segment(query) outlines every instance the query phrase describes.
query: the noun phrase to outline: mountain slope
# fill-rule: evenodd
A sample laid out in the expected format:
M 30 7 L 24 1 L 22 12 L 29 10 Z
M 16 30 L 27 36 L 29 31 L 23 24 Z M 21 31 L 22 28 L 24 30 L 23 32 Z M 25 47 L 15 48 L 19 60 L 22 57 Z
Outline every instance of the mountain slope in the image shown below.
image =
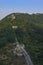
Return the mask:
M 25 48 L 29 54 L 33 62 L 33 64 L 38 65 L 43 65 L 43 14 L 34 14 L 30 15 L 26 13 L 13 13 L 7 16 L 3 19 L 1 20 L 0 25 L 0 47 L 2 47 L 9 43 L 13 43 L 16 42 L 15 37 L 17 37 L 18 41 L 21 43 L 25 44 Z M 18 28 L 16 29 L 12 29 L 12 26 L 18 26 Z M 15 34 L 16 32 L 16 36 Z

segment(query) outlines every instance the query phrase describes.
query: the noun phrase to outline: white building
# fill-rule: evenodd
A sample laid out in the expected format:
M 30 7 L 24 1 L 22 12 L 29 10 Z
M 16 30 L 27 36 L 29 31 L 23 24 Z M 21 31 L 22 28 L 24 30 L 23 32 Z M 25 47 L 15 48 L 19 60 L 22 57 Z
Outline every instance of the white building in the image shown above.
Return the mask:
M 13 29 L 17 29 L 19 27 L 17 26 L 12 26 Z

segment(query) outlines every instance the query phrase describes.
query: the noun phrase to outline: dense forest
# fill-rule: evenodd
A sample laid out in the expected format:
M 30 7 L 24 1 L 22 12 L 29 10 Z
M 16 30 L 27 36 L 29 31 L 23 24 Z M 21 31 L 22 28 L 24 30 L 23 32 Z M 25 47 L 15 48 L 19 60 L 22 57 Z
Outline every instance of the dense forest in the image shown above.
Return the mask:
M 15 38 L 16 36 L 20 44 L 23 44 L 21 43 L 25 44 L 25 48 L 30 56 L 32 60 L 34 65 L 43 65 L 43 14 L 38 14 L 40 13 L 34 14 L 30 14 L 32 15 L 25 13 L 13 13 L 9 15 L 4 18 L 0 21 L 0 50 L 2 48 L 7 44 L 16 42 Z M 15 27 L 13 30 L 12 26 L 16 26 L 19 28 L 15 29 Z

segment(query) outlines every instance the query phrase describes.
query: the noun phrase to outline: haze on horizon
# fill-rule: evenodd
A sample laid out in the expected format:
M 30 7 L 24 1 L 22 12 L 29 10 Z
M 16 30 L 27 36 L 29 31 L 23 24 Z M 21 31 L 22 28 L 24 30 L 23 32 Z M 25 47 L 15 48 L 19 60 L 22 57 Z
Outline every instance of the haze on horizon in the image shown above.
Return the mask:
M 17 12 L 24 13 L 30 13 L 28 14 L 37 13 L 43 13 L 43 0 L 0 0 L 0 19 L 1 19 L 7 15 L 11 13 L 15 13 Z

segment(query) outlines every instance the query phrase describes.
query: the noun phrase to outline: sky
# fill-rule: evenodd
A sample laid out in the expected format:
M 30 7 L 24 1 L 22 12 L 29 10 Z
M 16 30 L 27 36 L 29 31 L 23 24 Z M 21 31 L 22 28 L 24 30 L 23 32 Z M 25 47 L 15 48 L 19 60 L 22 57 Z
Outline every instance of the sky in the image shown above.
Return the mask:
M 37 13 L 43 13 L 43 0 L 0 0 L 0 19 L 1 19 L 7 15 L 11 13 L 17 13 L 15 12 L 19 13 L 17 12 L 24 13 L 30 13 L 28 14 Z

